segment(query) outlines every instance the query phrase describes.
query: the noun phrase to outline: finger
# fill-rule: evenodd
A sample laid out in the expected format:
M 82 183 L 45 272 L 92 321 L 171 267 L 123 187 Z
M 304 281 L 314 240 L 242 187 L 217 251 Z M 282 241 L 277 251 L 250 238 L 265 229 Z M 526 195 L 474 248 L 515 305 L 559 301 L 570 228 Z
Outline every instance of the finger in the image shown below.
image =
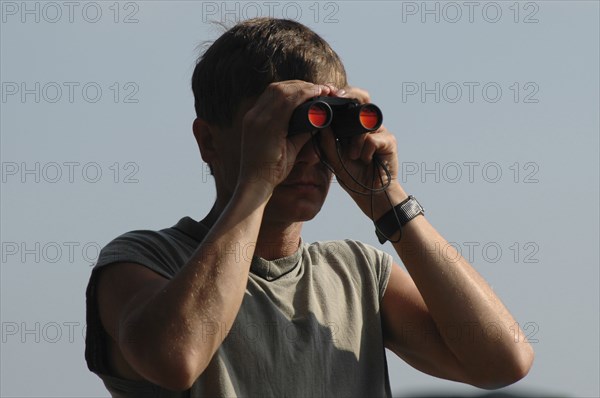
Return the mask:
M 290 105 L 294 107 L 299 105 L 312 97 L 322 96 L 326 96 L 336 88 L 329 85 L 315 84 L 308 82 L 297 80 L 286 81 L 273 84 L 274 89 L 280 89 Z
M 309 98 L 321 95 L 328 95 L 331 89 L 325 85 L 316 85 L 312 83 L 296 80 L 291 81 L 287 81 L 271 83 L 259 97 L 255 105 L 259 109 L 269 108 L 278 109 L 278 111 L 291 108 L 292 109 L 304 102 Z
M 343 88 L 346 92 L 345 97 L 351 98 L 355 98 L 361 103 L 370 103 L 371 101 L 369 93 L 365 90 L 357 87 L 349 86 L 347 86 Z
M 395 138 L 388 131 L 379 129 L 377 133 L 367 134 L 360 156 L 361 161 L 367 164 L 371 163 L 374 155 L 377 154 L 385 155 L 393 153 L 395 149 Z
M 330 90 L 329 95 L 334 96 L 339 96 L 338 93 L 341 89 L 339 89 L 332 83 L 325 83 L 324 85 L 328 87 Z
M 311 133 L 302 133 L 300 134 L 296 134 L 288 138 L 288 140 L 293 151 L 293 157 L 291 157 L 291 159 L 295 159 L 300 151 L 304 146 L 311 138 Z
M 347 91 L 344 89 L 340 89 L 336 91 L 336 96 L 339 97 L 346 97 L 347 95 Z
M 374 155 L 378 148 L 378 144 L 377 140 L 373 139 L 366 139 L 363 146 L 362 145 L 362 150 L 360 154 L 360 159 L 363 163 L 368 164 L 370 164 Z
M 259 97 L 254 106 L 246 115 L 249 119 L 253 120 L 255 125 L 267 126 L 277 129 L 283 136 L 287 135 L 287 127 L 292 113 L 296 107 L 313 97 L 323 95 L 328 95 L 331 89 L 330 87 L 323 85 L 316 85 L 311 83 L 300 81 L 286 81 L 274 83 L 268 86 L 264 93 Z
M 347 93 L 346 94 L 346 90 L 342 88 L 338 88 L 335 86 L 331 84 L 327 84 L 327 86 L 331 88 L 331 90 L 329 94 L 330 96 L 339 97 L 345 97 Z
M 294 109 L 308 100 L 314 97 L 323 96 L 327 96 L 331 92 L 332 88 L 326 85 L 316 85 L 311 83 L 300 81 L 291 81 L 289 82 L 283 82 L 278 85 L 273 87 L 275 91 L 275 102 L 281 104 L 282 108 L 283 116 L 290 116 Z

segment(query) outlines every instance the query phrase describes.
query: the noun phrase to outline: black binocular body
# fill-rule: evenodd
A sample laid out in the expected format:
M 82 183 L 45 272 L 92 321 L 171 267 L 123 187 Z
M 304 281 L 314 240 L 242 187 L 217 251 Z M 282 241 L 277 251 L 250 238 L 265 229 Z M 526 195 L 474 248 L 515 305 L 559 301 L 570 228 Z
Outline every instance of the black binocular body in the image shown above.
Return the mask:
M 375 104 L 361 104 L 355 99 L 335 97 L 327 97 L 326 96 L 313 98 L 295 109 L 290 119 L 288 130 L 288 136 L 323 129 L 330 126 L 336 138 L 341 139 L 348 138 L 377 130 L 381 126 L 383 118 L 381 110 Z

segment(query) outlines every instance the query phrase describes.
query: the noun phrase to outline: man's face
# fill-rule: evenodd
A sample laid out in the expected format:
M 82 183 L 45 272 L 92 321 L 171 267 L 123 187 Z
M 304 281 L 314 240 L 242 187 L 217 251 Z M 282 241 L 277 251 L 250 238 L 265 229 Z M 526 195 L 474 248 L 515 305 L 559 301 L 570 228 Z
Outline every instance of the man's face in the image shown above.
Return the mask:
M 330 186 L 332 174 L 329 170 L 320 160 L 316 141 L 309 140 L 298 153 L 291 171 L 284 181 L 275 188 L 265 210 L 263 222 L 283 223 L 307 221 L 315 217 L 320 210 L 325 200 Z M 215 177 L 223 193 L 231 197 L 235 189 L 239 173 L 241 154 L 242 128 L 242 121 L 245 114 L 253 105 L 256 100 L 246 100 L 242 102 L 231 127 L 220 129 L 217 145 L 220 159 L 213 165 Z M 268 165 L 265 165 L 264 172 L 269 172 Z
M 326 198 L 330 186 L 332 174 L 326 166 L 320 161 L 315 144 L 309 140 L 300 151 L 292 169 L 286 179 L 275 188 L 265 211 L 265 219 L 273 219 L 273 221 L 307 221 L 315 217 L 320 210 Z

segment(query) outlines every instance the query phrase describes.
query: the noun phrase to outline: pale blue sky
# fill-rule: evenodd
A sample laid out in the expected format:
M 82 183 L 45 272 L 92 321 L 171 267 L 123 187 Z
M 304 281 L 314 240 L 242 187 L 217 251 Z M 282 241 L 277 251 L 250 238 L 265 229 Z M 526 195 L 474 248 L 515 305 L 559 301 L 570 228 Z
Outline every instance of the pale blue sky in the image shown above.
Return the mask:
M 599 397 L 599 210 L 599 4 L 595 1 L 477 2 L 363 2 L 169 2 L 165 1 L 45 3 L 1 1 L 0 45 L 2 190 L 1 195 L 1 396 L 107 397 L 101 380 L 87 370 L 83 357 L 84 292 L 97 249 L 126 230 L 167 228 L 186 215 L 199 219 L 210 209 L 215 193 L 192 136 L 193 100 L 189 85 L 198 43 L 218 37 L 219 30 L 207 21 L 259 15 L 296 18 L 320 33 L 342 57 L 352 84 L 366 88 L 383 111 L 385 125 L 397 136 L 404 188 L 419 199 L 435 227 L 465 255 L 494 288 L 535 343 L 536 361 L 529 376 L 508 390 L 549 392 L 576 397 Z M 320 216 L 305 225 L 304 240 L 353 238 L 378 246 L 372 227 L 341 189 L 334 185 Z M 389 353 L 389 367 L 393 390 L 402 396 L 431 391 L 475 394 L 480 390 L 420 374 Z

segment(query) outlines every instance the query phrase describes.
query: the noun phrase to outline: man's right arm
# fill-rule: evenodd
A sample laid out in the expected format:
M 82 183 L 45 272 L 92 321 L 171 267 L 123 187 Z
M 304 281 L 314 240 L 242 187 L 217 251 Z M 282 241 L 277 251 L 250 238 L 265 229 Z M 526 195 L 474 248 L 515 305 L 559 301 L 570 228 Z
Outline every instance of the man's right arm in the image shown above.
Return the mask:
M 240 187 L 219 219 L 187 263 L 171 281 L 138 264 L 112 264 L 100 273 L 97 298 L 102 324 L 114 341 L 127 364 L 120 363 L 113 354 L 113 368 L 122 376 L 132 376 L 131 370 L 150 382 L 172 390 L 186 390 L 203 371 L 231 328 L 241 304 L 246 287 L 251 258 L 246 258 L 233 250 L 234 244 L 245 247 L 256 242 L 264 208 L 268 198 L 251 187 Z
M 132 372 L 153 383 L 172 390 L 187 390 L 203 372 L 231 328 L 244 297 L 252 255 L 241 256 L 231 248 L 256 246 L 265 207 L 272 194 L 274 187 L 286 178 L 299 151 L 310 138 L 310 134 L 301 134 L 288 138 L 287 131 L 290 115 L 297 106 L 314 96 L 327 95 L 333 88 L 299 81 L 271 83 L 243 118 L 240 171 L 232 197 L 216 222 L 184 267 L 170 281 L 137 264 L 121 264 L 108 266 L 100 275 L 97 297 L 102 324 L 117 345 L 120 353 Z M 264 166 L 270 168 L 265 174 Z

